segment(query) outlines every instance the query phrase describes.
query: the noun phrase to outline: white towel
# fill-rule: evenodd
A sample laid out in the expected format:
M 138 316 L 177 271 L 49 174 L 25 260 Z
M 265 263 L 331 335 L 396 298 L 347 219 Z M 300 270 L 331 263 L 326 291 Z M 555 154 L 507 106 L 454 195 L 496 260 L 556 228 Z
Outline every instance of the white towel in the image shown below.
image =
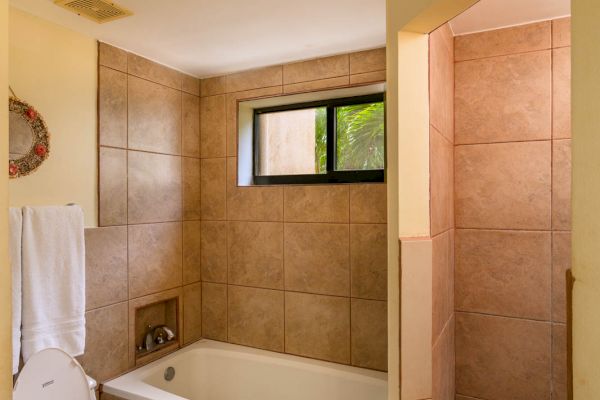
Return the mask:
M 9 208 L 9 229 L 10 233 L 9 242 L 9 249 L 12 274 L 12 375 L 18 373 L 21 347 L 21 303 L 22 299 L 21 294 L 21 270 L 22 266 L 21 259 L 22 217 L 22 212 L 21 208 Z
M 59 207 L 23 207 L 22 272 L 23 303 L 22 318 L 22 354 L 25 362 L 35 353 L 46 348 L 59 348 L 74 356 L 83 355 L 85 344 L 85 258 L 83 212 L 79 206 L 63 206 Z

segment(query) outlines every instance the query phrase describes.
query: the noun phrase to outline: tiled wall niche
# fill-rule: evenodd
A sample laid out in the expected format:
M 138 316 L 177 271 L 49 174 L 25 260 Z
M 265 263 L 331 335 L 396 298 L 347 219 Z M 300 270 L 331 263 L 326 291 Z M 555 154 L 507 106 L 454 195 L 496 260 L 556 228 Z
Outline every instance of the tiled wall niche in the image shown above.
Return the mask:
M 455 292 L 456 326 L 456 399 L 567 399 L 566 326 L 565 270 L 570 267 L 570 184 L 571 159 L 570 104 L 570 20 L 566 18 L 522 26 L 455 37 L 455 102 L 456 288 Z
M 238 101 L 263 97 L 380 82 L 385 81 L 385 49 L 369 51 L 289 64 L 202 80 L 201 115 L 201 201 L 202 329 L 204 337 L 281 352 L 381 370 L 387 369 L 387 329 L 386 188 L 385 184 L 242 187 L 236 185 L 237 157 L 236 141 Z

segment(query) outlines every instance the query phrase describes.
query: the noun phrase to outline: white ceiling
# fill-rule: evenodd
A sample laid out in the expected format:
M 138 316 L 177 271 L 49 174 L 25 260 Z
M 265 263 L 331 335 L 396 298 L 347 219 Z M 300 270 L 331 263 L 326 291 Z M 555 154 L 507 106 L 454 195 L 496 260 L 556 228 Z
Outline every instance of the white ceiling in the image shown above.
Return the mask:
M 481 0 L 472 7 L 451 21 L 451 26 L 455 35 L 459 35 L 511 26 L 520 25 L 532 22 L 545 20 L 570 15 L 570 0 Z
M 100 25 L 73 14 L 53 4 L 52 0 L 10 0 L 11 5 L 40 17 L 196 76 L 203 77 L 292 61 L 379 47 L 385 45 L 385 0 L 303 0 L 299 1 L 277 0 L 116 0 L 117 3 L 133 11 L 134 16 Z

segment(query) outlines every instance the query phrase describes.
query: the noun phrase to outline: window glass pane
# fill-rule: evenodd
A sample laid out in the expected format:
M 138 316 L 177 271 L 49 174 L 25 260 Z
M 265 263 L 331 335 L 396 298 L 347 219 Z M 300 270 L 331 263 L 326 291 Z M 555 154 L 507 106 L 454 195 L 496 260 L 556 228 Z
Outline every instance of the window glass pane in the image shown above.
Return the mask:
M 281 175 L 315 174 L 326 173 L 326 159 L 327 137 L 326 128 L 327 122 L 326 107 L 258 114 L 259 132 L 258 148 L 259 168 L 258 175 L 266 176 Z
M 385 130 L 384 103 L 378 102 L 365 104 L 336 107 L 337 137 L 336 170 L 364 170 L 383 169 L 385 160 L 384 135 Z

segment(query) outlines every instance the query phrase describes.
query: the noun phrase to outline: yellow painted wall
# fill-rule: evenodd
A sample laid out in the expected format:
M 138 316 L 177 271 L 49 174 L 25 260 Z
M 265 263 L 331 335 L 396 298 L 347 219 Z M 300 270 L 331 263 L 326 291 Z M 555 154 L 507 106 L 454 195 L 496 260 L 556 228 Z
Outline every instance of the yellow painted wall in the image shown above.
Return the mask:
M 573 188 L 572 192 L 573 210 L 572 238 L 573 252 L 573 273 L 576 280 L 573 295 L 573 378 L 574 400 L 600 399 L 600 115 L 598 111 L 600 106 L 600 47 L 597 42 L 600 37 L 600 5 L 597 0 L 572 0 L 572 123 L 573 131 L 572 152 L 573 162 Z
M 42 114 L 48 126 L 51 136 L 49 157 L 36 172 L 29 176 L 9 180 L 10 206 L 35 205 L 56 205 L 76 203 L 84 209 L 86 226 L 97 226 L 97 70 L 97 44 L 95 40 L 11 7 L 9 13 L 9 82 L 18 97 L 31 104 Z
M 8 83 L 8 0 L 0 0 L 0 93 L 3 93 L 0 97 L 0 165 L 5 166 L 4 174 L 0 174 L 0 210 L 4 210 L 0 214 L 0 399 L 10 399 L 12 391 L 12 379 L 11 322 L 11 273 L 8 258 L 8 215 L 7 211 L 8 203 L 8 195 L 7 191 L 8 181 L 6 170 L 8 154 L 8 91 L 7 87 Z

